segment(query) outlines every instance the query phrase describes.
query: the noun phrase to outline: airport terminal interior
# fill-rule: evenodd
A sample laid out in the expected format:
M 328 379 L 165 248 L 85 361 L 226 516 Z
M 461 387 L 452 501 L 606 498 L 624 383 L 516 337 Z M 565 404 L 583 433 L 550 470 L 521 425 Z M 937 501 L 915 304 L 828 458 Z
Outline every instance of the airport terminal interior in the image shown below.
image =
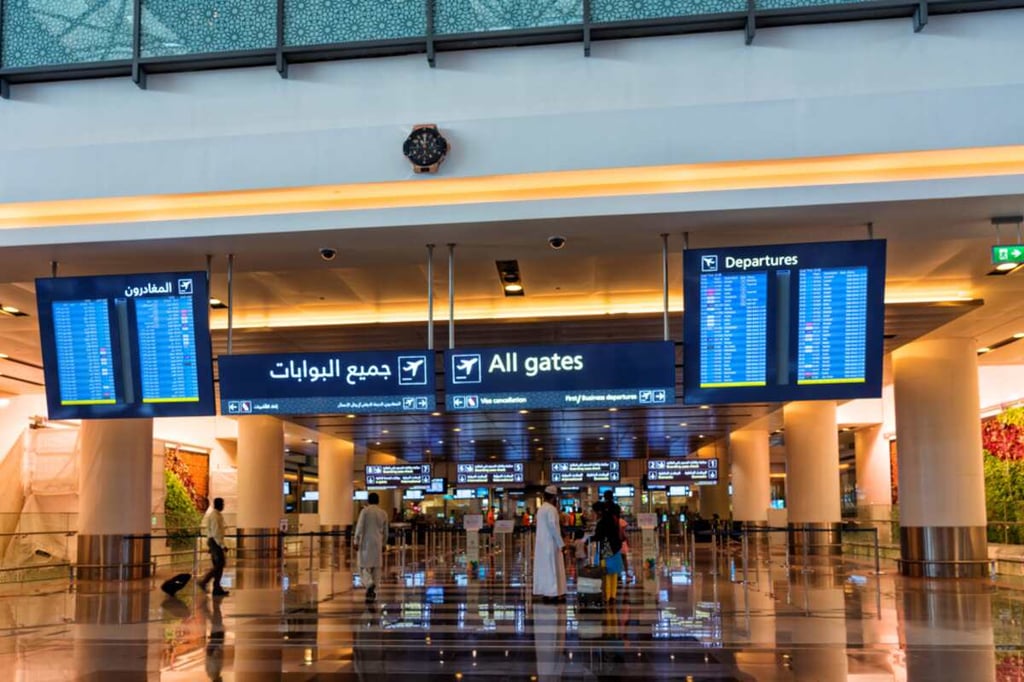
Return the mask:
M 1024 3 L 983 0 L 679 0 L 139 1 L 0 0 L 0 540 L 0 680 L 856 680 L 1024 680 L 1024 122 Z M 222 577 L 203 577 L 226 556 Z

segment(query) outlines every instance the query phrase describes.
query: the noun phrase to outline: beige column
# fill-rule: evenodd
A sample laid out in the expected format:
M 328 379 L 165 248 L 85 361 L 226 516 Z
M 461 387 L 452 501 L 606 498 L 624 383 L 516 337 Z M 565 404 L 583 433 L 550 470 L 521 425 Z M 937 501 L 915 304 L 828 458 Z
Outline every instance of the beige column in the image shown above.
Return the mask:
M 83 420 L 80 433 L 78 552 L 78 574 L 80 579 L 95 580 L 118 580 L 122 578 L 141 578 L 150 576 L 150 548 L 147 539 L 125 537 L 151 533 L 153 441 L 153 419 L 120 419 L 115 420 Z
M 807 543 L 809 554 L 837 554 L 841 551 L 838 527 L 841 521 L 836 403 L 832 401 L 804 401 L 788 403 L 784 408 L 786 460 L 786 494 L 789 526 L 791 530 L 790 548 L 802 553 L 802 544 Z
M 728 473 L 729 469 L 727 459 L 719 456 L 717 444 L 709 444 L 698 450 L 697 457 L 703 459 L 718 458 L 719 479 L 717 484 L 712 486 L 700 486 L 695 488 L 699 493 L 699 512 L 704 519 L 712 519 L 714 514 L 718 514 L 721 520 L 728 521 L 731 515 L 730 506 L 730 500 L 728 492 L 729 480 Z
M 283 515 L 283 501 L 282 482 L 284 470 L 284 435 L 283 424 L 278 418 L 262 415 L 239 417 L 238 430 L 238 501 L 237 518 L 239 559 L 269 560 L 278 556 L 281 546 L 277 537 L 279 522 Z
M 880 540 L 887 543 L 892 539 L 888 523 L 892 517 L 892 506 L 891 469 L 888 440 L 884 437 L 882 423 L 859 428 L 854 434 L 856 468 L 858 517 L 862 520 L 877 523 L 880 533 Z
M 353 475 L 354 443 L 322 434 L 318 444 L 319 512 L 321 528 L 343 528 L 353 523 Z
M 733 489 L 733 520 L 757 524 L 766 524 L 771 497 L 769 444 L 769 432 L 766 426 L 758 424 L 731 432 L 729 438 L 729 446 L 731 458 L 731 474 Z
M 968 338 L 921 340 L 894 351 L 894 374 L 900 505 L 902 571 L 905 575 L 935 577 L 982 577 L 988 574 L 985 494 L 979 412 L 979 399 L 976 342 Z

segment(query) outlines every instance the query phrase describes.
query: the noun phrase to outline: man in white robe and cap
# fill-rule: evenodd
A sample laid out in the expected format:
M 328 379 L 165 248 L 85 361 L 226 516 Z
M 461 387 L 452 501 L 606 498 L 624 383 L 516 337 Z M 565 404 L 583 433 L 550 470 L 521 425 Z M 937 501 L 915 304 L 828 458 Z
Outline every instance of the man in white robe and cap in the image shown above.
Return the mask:
M 565 546 L 561 534 L 557 507 L 558 487 L 549 484 L 544 491 L 544 502 L 537 511 L 535 523 L 536 527 L 533 580 L 533 594 L 548 603 L 564 600 L 566 592 L 566 578 L 564 561 L 562 551 Z
M 379 495 L 374 491 L 368 495 L 368 506 L 360 512 L 354 535 L 354 547 L 358 554 L 361 581 L 366 589 L 366 601 L 373 601 L 376 596 L 376 588 L 380 579 L 380 573 L 383 562 L 383 552 L 388 532 L 388 514 L 379 507 Z

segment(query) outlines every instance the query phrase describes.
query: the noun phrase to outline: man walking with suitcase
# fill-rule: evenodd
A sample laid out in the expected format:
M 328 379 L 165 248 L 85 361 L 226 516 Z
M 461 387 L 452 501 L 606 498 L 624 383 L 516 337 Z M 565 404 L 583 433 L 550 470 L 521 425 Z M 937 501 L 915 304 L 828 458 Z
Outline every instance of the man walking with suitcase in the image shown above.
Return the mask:
M 224 503 L 223 498 L 214 498 L 213 503 L 204 516 L 202 522 L 203 535 L 207 538 L 207 544 L 211 559 L 212 567 L 197 583 L 204 592 L 209 582 L 213 581 L 213 596 L 226 596 L 230 593 L 221 586 L 221 580 L 226 563 L 224 534 L 225 526 L 222 514 Z

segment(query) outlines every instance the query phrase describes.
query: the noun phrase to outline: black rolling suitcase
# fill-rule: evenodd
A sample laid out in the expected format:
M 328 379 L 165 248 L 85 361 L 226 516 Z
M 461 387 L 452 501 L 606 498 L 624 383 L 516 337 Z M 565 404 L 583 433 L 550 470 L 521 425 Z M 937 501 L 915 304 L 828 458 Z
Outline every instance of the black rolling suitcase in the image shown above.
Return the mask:
M 586 564 L 578 569 L 577 576 L 577 604 L 580 609 L 599 609 L 604 607 L 603 586 L 603 581 L 605 574 L 605 569 L 600 566 L 594 566 L 591 559 Z
M 191 578 L 191 574 L 187 573 L 181 573 L 170 578 L 163 583 L 160 588 L 163 592 L 171 596 L 173 596 L 187 585 Z

